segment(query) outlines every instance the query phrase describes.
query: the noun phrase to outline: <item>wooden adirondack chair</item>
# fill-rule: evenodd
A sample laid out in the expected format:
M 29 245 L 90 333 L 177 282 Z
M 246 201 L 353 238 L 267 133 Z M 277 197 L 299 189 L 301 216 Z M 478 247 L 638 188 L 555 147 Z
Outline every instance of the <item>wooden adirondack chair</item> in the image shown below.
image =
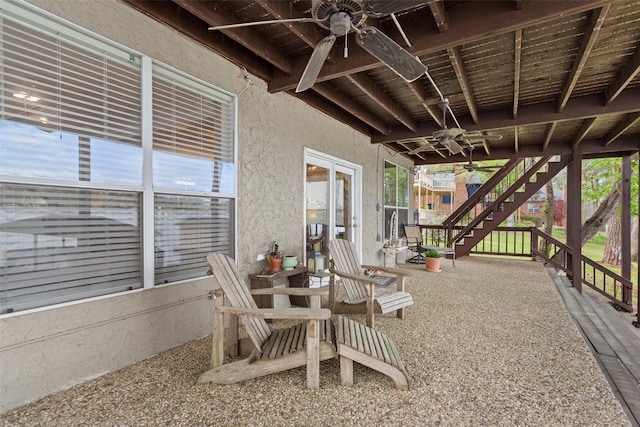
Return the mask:
M 289 288 L 273 288 L 249 290 L 242 282 L 232 259 L 222 254 L 208 254 L 207 259 L 210 266 L 209 274 L 214 276 L 221 288 L 216 291 L 211 368 L 199 376 L 198 383 L 212 382 L 220 384 L 230 384 L 306 365 L 307 369 L 307 387 L 312 389 L 319 388 L 319 365 L 321 360 L 340 357 L 341 384 L 353 385 L 353 361 L 358 362 L 391 377 L 397 389 L 409 389 L 408 377 L 394 343 L 385 335 L 342 316 L 334 316 L 335 325 L 329 318 L 331 314 L 328 309 L 320 309 L 320 295 L 327 294 L 327 289 Z M 230 313 L 232 318 L 238 315 L 254 347 L 249 357 L 225 364 L 223 347 L 224 313 Z M 268 294 L 266 293 L 310 296 L 311 308 L 269 309 L 258 309 L 251 294 Z M 306 321 L 288 328 L 271 331 L 264 319 L 296 319 Z M 232 327 L 234 322 L 230 322 L 230 339 L 238 338 Z M 225 298 L 232 306 L 222 305 Z M 232 348 L 237 343 L 230 343 Z
M 340 277 L 347 293 L 346 304 L 357 304 L 366 303 L 366 323 L 368 327 L 374 328 L 374 312 L 379 312 L 383 314 L 396 310 L 399 318 L 404 319 L 404 308 L 414 303 L 412 296 L 404 290 L 404 279 L 410 274 L 400 270 L 367 265 L 360 265 L 358 259 L 354 244 L 348 240 L 334 239 L 329 244 L 331 256 L 331 265 L 330 272 Z M 379 284 L 377 278 L 365 275 L 365 270 L 378 270 L 396 276 L 396 288 L 394 292 L 376 294 L 374 285 Z M 332 298 L 335 290 L 331 289 L 330 293 Z

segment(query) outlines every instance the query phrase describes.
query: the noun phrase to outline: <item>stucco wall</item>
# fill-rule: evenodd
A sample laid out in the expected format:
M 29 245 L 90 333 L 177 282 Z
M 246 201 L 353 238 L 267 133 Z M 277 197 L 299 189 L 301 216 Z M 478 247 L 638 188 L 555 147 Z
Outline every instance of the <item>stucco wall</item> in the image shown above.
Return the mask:
M 213 286 L 210 279 L 201 279 L 70 304 L 54 308 L 7 315 L 0 318 L 0 413 L 40 397 L 138 361 L 164 350 L 211 333 L 213 303 L 207 296 Z M 386 151 L 370 144 L 369 138 L 284 93 L 269 94 L 263 81 L 251 76 L 251 85 L 238 97 L 238 169 L 237 250 L 239 266 L 245 275 L 261 268 L 255 255 L 266 250 L 270 241 L 276 240 L 290 253 L 302 254 L 304 238 L 303 211 L 304 146 L 362 166 L 362 237 L 363 261 L 367 263 L 379 262 L 381 242 L 376 242 L 376 234 L 382 234 L 383 212 L 376 212 L 376 204 L 381 203 L 383 162 L 385 158 L 409 168 L 411 162 L 398 156 L 391 158 Z M 32 0 L 31 3 L 116 42 L 139 51 L 230 92 L 238 94 L 246 87 L 240 68 L 117 0 Z

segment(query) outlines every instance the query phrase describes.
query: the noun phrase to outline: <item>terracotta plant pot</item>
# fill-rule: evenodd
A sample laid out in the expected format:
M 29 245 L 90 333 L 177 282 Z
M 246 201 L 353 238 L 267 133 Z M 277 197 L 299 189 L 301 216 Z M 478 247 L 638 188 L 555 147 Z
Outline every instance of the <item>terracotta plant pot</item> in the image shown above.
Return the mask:
M 277 272 L 280 271 L 282 260 L 282 258 L 268 257 L 267 260 L 269 271 L 273 272 Z
M 442 270 L 440 266 L 441 258 L 436 258 L 426 257 L 425 260 L 426 271 L 437 272 L 441 272 Z

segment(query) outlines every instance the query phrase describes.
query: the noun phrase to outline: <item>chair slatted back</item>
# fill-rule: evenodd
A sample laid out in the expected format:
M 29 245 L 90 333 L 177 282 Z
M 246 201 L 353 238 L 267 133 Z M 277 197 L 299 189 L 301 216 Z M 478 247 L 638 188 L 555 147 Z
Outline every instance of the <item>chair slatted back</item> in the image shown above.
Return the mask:
M 423 245 L 422 234 L 420 226 L 416 225 L 404 225 L 404 229 L 406 238 L 409 244 L 416 244 Z
M 241 279 L 233 260 L 225 255 L 217 253 L 212 253 L 207 255 L 207 261 L 211 269 L 212 273 L 224 292 L 225 296 L 232 307 L 239 308 L 258 308 L 248 288 Z M 264 319 L 244 316 L 240 316 L 240 320 L 257 349 L 261 350 L 262 346 L 271 334 L 271 330 Z
M 359 262 L 354 244 L 350 241 L 342 239 L 333 239 L 329 245 L 331 256 L 334 261 L 337 270 L 350 274 L 363 276 L 364 272 Z M 341 278 L 349 301 L 357 301 L 366 298 L 366 288 L 360 283 L 351 279 Z

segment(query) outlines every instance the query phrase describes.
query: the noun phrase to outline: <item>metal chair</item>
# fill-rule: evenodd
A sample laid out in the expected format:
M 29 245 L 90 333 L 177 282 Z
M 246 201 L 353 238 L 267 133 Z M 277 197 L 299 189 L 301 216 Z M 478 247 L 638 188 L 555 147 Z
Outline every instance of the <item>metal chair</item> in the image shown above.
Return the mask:
M 404 230 L 406 239 L 409 250 L 416 253 L 416 255 L 406 261 L 409 262 L 419 264 L 424 264 L 425 260 L 424 253 L 426 249 L 423 245 L 422 234 L 419 225 L 408 225 L 404 224 Z

